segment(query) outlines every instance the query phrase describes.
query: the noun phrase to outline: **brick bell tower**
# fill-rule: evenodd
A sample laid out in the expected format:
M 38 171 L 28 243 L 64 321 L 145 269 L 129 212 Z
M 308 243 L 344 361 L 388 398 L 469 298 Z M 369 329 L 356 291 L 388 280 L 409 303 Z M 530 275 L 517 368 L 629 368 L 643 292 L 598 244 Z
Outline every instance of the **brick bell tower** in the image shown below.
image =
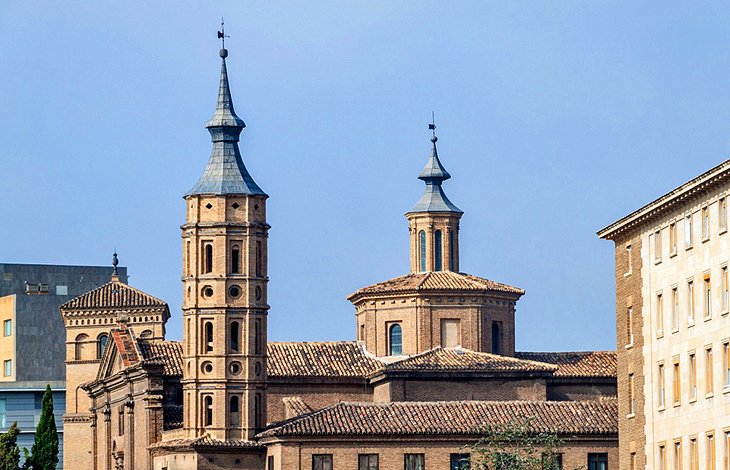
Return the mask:
M 433 132 L 431 139 L 432 149 L 426 165 L 418 176 L 426 185 L 424 194 L 414 207 L 405 214 L 409 223 L 410 243 L 410 269 L 412 273 L 436 271 L 448 271 L 459 272 L 459 224 L 463 212 L 450 201 L 442 189 L 442 182 L 451 177 L 439 160 L 436 143 L 438 139 L 435 134 L 435 123 L 428 126 Z
M 266 201 L 268 197 L 253 180 L 243 163 L 238 144 L 245 123 L 235 114 L 229 86 L 226 64 L 227 50 L 222 47 L 220 54 L 222 61 L 216 112 L 206 125 L 213 143 L 212 152 L 205 171 L 197 183 L 184 197 L 186 205 L 186 223 L 182 225 L 184 298 L 183 305 L 185 370 L 183 379 L 184 397 L 184 428 L 188 437 L 193 438 L 207 434 L 218 440 L 242 439 L 249 440 L 265 425 L 266 407 L 266 381 L 267 281 L 267 241 L 269 226 L 266 221 Z

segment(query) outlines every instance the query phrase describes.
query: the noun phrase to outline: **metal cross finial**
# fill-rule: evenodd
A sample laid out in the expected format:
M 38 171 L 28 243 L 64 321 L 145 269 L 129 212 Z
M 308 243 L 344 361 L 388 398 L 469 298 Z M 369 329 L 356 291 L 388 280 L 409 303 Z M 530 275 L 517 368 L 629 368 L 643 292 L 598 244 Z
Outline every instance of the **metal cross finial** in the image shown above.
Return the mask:
M 217 36 L 222 42 L 222 49 L 225 49 L 225 38 L 229 37 L 231 37 L 225 34 L 224 25 L 224 20 L 225 19 L 221 18 L 221 30 L 217 32 Z

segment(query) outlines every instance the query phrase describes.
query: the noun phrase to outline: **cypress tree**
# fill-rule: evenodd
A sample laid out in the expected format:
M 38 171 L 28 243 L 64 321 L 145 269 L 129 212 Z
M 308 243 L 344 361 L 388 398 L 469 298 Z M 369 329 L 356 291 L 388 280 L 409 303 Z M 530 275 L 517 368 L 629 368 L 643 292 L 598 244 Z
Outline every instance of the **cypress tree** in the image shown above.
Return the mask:
M 0 435 L 0 470 L 16 470 L 19 468 L 20 456 L 20 452 L 17 446 L 17 437 L 20 431 L 17 426 L 17 422 L 14 422 L 7 432 Z
M 53 409 L 53 398 L 50 386 L 48 384 L 42 400 L 42 409 L 39 423 L 36 429 L 34 443 L 31 450 L 30 463 L 30 467 L 34 470 L 55 470 L 59 460 L 58 455 L 59 442 Z

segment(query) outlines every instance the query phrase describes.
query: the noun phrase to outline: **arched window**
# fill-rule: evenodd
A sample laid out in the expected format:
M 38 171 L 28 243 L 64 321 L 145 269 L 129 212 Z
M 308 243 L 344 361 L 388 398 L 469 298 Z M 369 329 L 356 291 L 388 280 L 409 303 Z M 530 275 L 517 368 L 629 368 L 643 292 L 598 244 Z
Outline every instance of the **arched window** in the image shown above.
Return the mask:
M 501 354 L 501 334 L 499 322 L 492 322 L 492 354 Z
M 230 347 L 231 351 L 235 352 L 239 352 L 239 339 L 240 335 L 239 328 L 239 324 L 236 320 L 230 324 Z
M 204 248 L 204 273 L 211 273 L 213 270 L 213 249 L 212 244 L 206 244 Z
M 449 270 L 454 272 L 455 268 L 455 238 L 453 230 L 449 230 Z
M 86 348 L 86 344 L 85 343 L 89 340 L 89 336 L 85 334 L 79 334 L 75 340 L 75 354 L 74 359 L 76 360 L 89 359 L 84 357 L 84 353 Z
M 229 409 L 229 425 L 237 427 L 240 423 L 239 414 L 240 416 L 239 409 L 239 396 L 233 396 L 230 398 Z
M 426 236 L 425 231 L 421 230 L 419 233 L 419 271 L 426 271 Z
M 153 331 L 151 330 L 145 330 L 141 332 L 140 337 L 142 339 L 152 338 L 153 336 Z
M 441 230 L 436 230 L 434 233 L 434 251 L 435 271 L 442 271 L 443 267 L 443 251 L 442 247 L 443 239 Z
M 204 326 L 205 344 L 205 352 L 213 352 L 213 326 L 212 322 L 206 322 Z
M 393 356 L 397 356 L 402 355 L 402 330 L 401 325 L 397 323 L 390 326 L 389 337 L 389 355 Z
M 108 339 L 108 335 L 103 333 L 98 336 L 97 341 L 97 359 L 101 359 L 102 358 L 107 345 Z
M 213 397 L 209 395 L 204 397 L 204 426 L 211 426 L 213 423 Z
M 231 267 L 230 271 L 232 274 L 236 274 L 240 272 L 240 248 L 237 244 L 232 246 L 231 251 Z

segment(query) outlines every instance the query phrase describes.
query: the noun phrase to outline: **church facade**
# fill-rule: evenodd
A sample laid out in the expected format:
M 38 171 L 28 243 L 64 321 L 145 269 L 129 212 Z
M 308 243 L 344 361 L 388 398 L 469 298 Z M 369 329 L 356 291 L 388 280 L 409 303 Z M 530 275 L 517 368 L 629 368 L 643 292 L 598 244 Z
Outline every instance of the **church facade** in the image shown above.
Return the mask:
M 183 342 L 166 341 L 164 335 L 170 312 L 165 302 L 122 283 L 115 274 L 108 283 L 61 306 L 66 333 L 67 401 L 64 419 L 64 467 L 99 470 L 128 469 L 294 469 L 331 470 L 336 468 L 424 470 L 468 468 L 470 457 L 467 446 L 476 442 L 488 425 L 506 424 L 513 418 L 529 418 L 537 431 L 556 432 L 565 440 L 561 462 L 567 468 L 586 466 L 591 470 L 617 468 L 616 352 L 515 352 L 515 311 L 522 289 L 460 272 L 459 224 L 463 213 L 448 199 L 441 184 L 451 177 L 439 159 L 435 133 L 432 138 L 431 153 L 419 178 L 426 184 L 423 196 L 407 214 L 410 238 L 410 274 L 360 289 L 348 297 L 355 307 L 356 341 L 322 342 L 267 342 L 268 295 L 266 193 L 257 185 L 245 167 L 237 142 L 245 125 L 234 110 L 227 73 L 227 49 L 221 49 L 221 75 L 216 111 L 206 125 L 214 145 L 207 167 L 197 184 L 184 197 L 187 215 L 182 228 L 183 292 Z

